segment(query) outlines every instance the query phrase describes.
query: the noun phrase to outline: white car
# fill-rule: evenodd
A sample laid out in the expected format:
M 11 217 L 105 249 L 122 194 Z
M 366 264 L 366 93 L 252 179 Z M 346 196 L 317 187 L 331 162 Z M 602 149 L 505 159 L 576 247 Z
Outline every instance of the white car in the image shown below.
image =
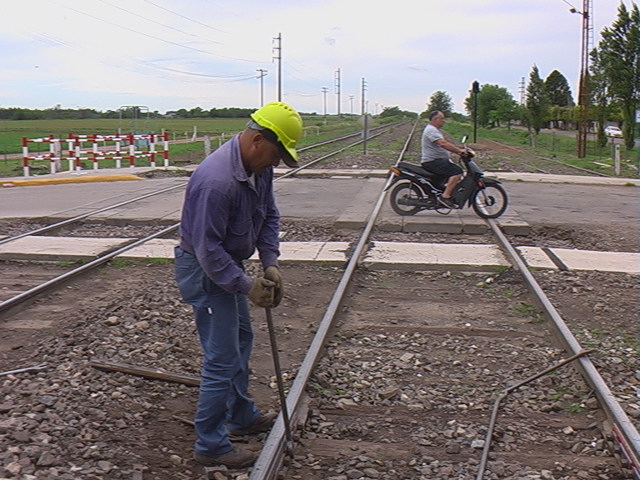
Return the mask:
M 605 135 L 612 137 L 621 137 L 623 136 L 622 132 L 619 127 L 613 126 L 606 126 L 604 130 Z

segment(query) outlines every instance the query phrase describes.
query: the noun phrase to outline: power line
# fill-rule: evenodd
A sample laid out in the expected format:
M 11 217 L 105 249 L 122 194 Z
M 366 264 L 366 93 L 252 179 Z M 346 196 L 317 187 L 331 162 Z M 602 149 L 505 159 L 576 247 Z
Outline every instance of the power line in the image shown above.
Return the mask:
M 181 14 L 161 6 L 149 0 L 144 0 L 148 3 L 168 12 L 175 15 L 195 23 L 215 31 L 223 33 L 228 33 L 224 31 L 213 27 L 211 27 L 211 26 L 201 22 L 185 16 Z
M 203 73 L 186 71 L 173 68 L 160 66 L 152 62 L 131 56 L 127 56 L 136 67 L 142 65 L 143 67 L 188 77 L 205 78 L 207 82 L 214 81 L 221 83 L 230 83 L 254 79 L 254 74 L 250 73 L 226 76 L 205 74 Z M 33 37 L 39 37 L 44 41 L 62 46 L 69 49 L 80 52 L 78 48 L 72 45 L 68 44 L 49 35 L 41 33 L 35 33 Z M 141 73 L 140 71 L 126 66 L 121 63 L 117 64 L 112 61 L 107 61 L 100 57 L 96 57 L 97 61 L 105 66 L 135 73 Z M 163 74 L 161 78 L 170 79 L 172 78 Z
M 224 59 L 241 61 L 253 63 L 264 63 L 259 61 L 221 55 L 215 53 L 168 40 L 130 28 L 91 14 L 86 12 L 81 11 L 69 6 L 60 4 L 56 2 L 53 2 L 63 7 L 80 14 L 108 24 L 131 32 L 140 35 L 169 44 L 182 48 Z
M 192 37 L 199 37 L 199 36 L 179 29 L 172 26 L 161 23 L 126 9 L 118 5 L 112 3 L 105 0 L 99 0 L 103 3 L 112 7 L 117 8 L 131 15 L 135 16 L 144 20 L 161 26 L 178 32 Z M 220 45 L 222 43 L 220 42 L 200 37 L 209 42 Z

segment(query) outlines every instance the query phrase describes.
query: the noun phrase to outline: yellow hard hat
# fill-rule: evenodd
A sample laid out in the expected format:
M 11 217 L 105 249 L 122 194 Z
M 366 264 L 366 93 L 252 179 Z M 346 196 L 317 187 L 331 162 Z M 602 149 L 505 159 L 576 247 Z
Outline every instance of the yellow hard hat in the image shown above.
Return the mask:
M 282 158 L 289 167 L 297 167 L 298 154 L 295 148 L 297 141 L 301 138 L 303 123 L 301 117 L 295 109 L 285 103 L 279 102 L 271 102 L 263 106 L 250 115 L 252 120 L 261 127 L 268 129 L 275 133 L 277 139 L 282 145 L 291 158 Z

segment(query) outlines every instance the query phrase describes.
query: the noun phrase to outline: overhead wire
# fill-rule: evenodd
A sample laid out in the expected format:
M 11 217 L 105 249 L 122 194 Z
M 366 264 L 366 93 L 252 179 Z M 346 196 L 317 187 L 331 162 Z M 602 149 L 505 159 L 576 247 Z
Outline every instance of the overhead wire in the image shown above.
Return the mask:
M 58 3 L 58 5 L 80 14 L 108 24 L 128 31 L 143 36 L 169 44 L 182 48 L 224 59 L 242 61 L 252 63 L 263 63 L 257 60 L 246 59 L 235 57 L 231 57 L 208 51 L 169 40 L 153 35 L 133 29 L 91 14 L 66 5 L 62 5 Z
M 144 20 L 161 26 L 178 32 L 188 36 L 195 37 L 199 37 L 199 36 L 189 32 L 184 31 L 175 27 L 153 20 L 147 17 L 131 11 L 120 6 L 107 1 L 108 0 L 99 0 L 103 3 L 110 6 L 121 10 L 131 15 L 135 16 Z M 219 45 L 223 42 L 216 41 L 201 37 L 206 41 Z
M 166 8 L 153 2 L 149 0 L 143 0 L 146 2 L 156 7 L 166 11 L 180 17 L 195 23 L 210 29 L 218 32 L 227 33 L 222 30 L 218 29 L 199 21 L 183 15 L 179 13 Z

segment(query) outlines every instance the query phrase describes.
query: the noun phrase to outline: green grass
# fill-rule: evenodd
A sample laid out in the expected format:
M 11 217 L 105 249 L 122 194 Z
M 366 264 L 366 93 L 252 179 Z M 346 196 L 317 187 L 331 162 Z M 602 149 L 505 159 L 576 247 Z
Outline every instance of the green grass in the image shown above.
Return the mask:
M 579 159 L 576 153 L 576 136 L 574 131 L 568 136 L 563 134 L 542 132 L 535 137 L 535 146 L 531 145 L 531 138 L 526 128 L 518 127 L 500 127 L 491 129 L 478 127 L 476 141 L 484 139 L 491 140 L 520 148 L 536 157 L 552 159 L 578 167 L 613 175 L 612 145 L 601 147 L 592 139 L 587 142 L 586 154 L 585 158 Z M 628 151 L 622 147 L 620 151 L 621 161 L 621 176 L 636 177 L 638 172 L 634 167 L 638 166 L 638 153 L 634 151 Z M 473 143 L 473 125 L 450 121 L 445 124 L 444 129 L 458 141 L 464 136 L 468 136 L 467 144 Z
M 542 316 L 534 305 L 524 302 L 516 305 L 512 307 L 513 311 L 518 315 L 525 318 L 531 318 L 533 323 L 540 323 L 544 320 Z
M 138 265 L 138 261 L 136 260 L 129 259 L 123 258 L 115 258 L 109 261 L 109 265 L 115 268 L 124 268 Z
M 23 171 L 21 158 L 9 159 L 7 154 L 18 154 L 22 152 L 22 138 L 42 138 L 52 135 L 56 138 L 68 138 L 69 133 L 76 135 L 98 134 L 111 135 L 119 133 L 156 133 L 167 132 L 171 141 L 191 139 L 195 129 L 199 138 L 209 134 L 211 138 L 211 149 L 215 148 L 245 127 L 247 120 L 242 118 L 234 119 L 208 118 L 180 119 L 161 118 L 160 119 L 140 120 L 134 125 L 129 121 L 114 119 L 52 120 L 26 120 L 20 121 L 0 120 L 0 176 L 21 176 Z M 305 127 L 318 127 L 317 129 L 307 128 L 298 146 L 302 147 L 337 135 L 355 131 L 360 128 L 356 117 L 324 117 L 311 116 L 302 119 Z M 204 141 L 185 143 L 171 143 L 169 156 L 171 165 L 198 162 L 204 158 Z M 49 161 L 33 161 L 33 174 L 45 174 L 50 172 Z M 29 152 L 49 152 L 49 143 L 29 143 Z M 116 164 L 115 160 L 100 161 L 99 168 L 114 168 Z M 150 165 L 148 159 L 136 159 L 136 166 Z M 84 160 L 82 169 L 92 169 L 91 162 Z M 61 146 L 65 156 L 68 150 L 68 144 L 64 141 Z M 64 161 L 60 168 L 68 170 L 68 162 Z M 81 147 L 85 150 L 91 149 L 91 144 L 85 144 Z M 156 161 L 156 165 L 162 165 L 162 159 L 159 155 Z M 161 150 L 160 145 L 155 150 Z M 123 159 L 123 166 L 127 163 Z

